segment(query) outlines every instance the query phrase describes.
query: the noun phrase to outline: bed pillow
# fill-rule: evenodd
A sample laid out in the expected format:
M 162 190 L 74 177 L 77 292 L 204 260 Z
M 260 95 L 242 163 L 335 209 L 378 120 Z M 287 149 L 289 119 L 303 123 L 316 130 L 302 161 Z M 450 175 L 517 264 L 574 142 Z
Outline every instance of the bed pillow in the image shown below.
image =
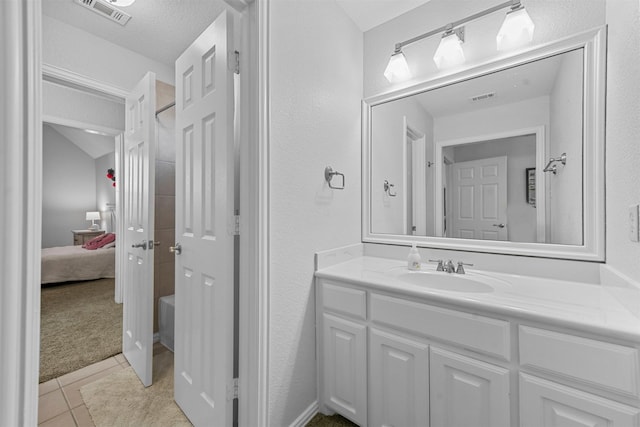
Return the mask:
M 95 250 L 115 241 L 116 237 L 114 233 L 106 233 L 86 243 L 83 247 L 89 250 Z
M 94 246 L 103 239 L 107 236 L 107 233 L 103 233 L 86 242 L 81 246 L 84 248 L 88 248 Z
M 116 246 L 116 242 L 114 241 L 109 243 L 108 243 L 103 246 L 97 249 L 105 249 L 112 248 Z

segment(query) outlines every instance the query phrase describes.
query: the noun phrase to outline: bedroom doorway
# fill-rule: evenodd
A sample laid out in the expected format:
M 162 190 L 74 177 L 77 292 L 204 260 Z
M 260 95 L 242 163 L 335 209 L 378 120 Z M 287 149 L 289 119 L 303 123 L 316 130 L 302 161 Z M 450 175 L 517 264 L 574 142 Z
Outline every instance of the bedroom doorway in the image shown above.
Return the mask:
M 115 137 L 121 132 L 119 115 L 124 116 L 124 111 L 115 100 L 48 81 L 44 81 L 43 112 L 42 210 L 40 374 L 39 382 L 44 383 L 115 355 L 121 352 L 122 307 L 115 300 L 115 241 L 113 241 L 116 222 L 116 203 L 114 181 L 106 177 L 110 170 L 115 171 Z M 92 240 L 91 249 L 84 248 Z

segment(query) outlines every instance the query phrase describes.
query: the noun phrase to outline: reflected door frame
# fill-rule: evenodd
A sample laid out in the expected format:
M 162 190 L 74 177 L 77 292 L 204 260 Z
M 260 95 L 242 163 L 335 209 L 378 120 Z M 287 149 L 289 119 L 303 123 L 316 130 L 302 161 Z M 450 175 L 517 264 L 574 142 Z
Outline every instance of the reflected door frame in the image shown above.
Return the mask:
M 452 140 L 434 141 L 435 177 L 433 184 L 433 193 L 435 197 L 435 213 L 434 222 L 435 236 L 444 236 L 444 219 L 443 212 L 444 204 L 443 186 L 442 172 L 444 167 L 443 162 L 443 148 L 451 146 L 484 142 L 492 140 L 535 134 L 536 144 L 536 200 L 537 204 L 536 213 L 536 243 L 546 243 L 549 232 L 546 219 L 549 215 L 548 206 L 546 202 L 547 184 L 546 174 L 542 171 L 547 158 L 548 146 L 547 127 L 542 125 L 534 127 L 516 129 L 495 133 Z
M 405 199 L 403 202 L 403 229 L 407 235 L 426 235 L 427 223 L 427 217 L 426 213 L 427 205 L 427 171 L 426 136 L 410 124 L 406 116 L 403 119 L 403 187 L 405 195 Z M 422 216 L 417 214 L 422 211 Z

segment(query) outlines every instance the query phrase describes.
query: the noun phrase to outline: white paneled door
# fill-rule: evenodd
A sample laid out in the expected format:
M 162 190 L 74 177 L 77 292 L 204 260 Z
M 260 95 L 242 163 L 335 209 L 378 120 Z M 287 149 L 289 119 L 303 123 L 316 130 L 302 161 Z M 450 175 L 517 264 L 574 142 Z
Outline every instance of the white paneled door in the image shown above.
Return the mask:
M 453 163 L 453 181 L 452 192 L 453 202 L 452 229 L 453 237 L 469 239 L 494 240 L 508 240 L 507 207 L 507 157 L 497 157 L 472 161 Z
M 155 73 L 147 73 L 126 99 L 126 128 L 124 136 L 124 177 L 118 184 L 124 186 L 124 239 L 125 262 L 120 272 L 124 278 L 123 316 L 123 353 L 145 386 L 152 385 L 153 314 L 154 286 L 153 232 L 154 228 L 155 137 Z
M 232 28 L 231 16 L 224 11 L 176 61 L 176 192 L 175 369 L 175 400 L 195 426 L 232 426 L 233 385 L 234 229 L 233 69 Z

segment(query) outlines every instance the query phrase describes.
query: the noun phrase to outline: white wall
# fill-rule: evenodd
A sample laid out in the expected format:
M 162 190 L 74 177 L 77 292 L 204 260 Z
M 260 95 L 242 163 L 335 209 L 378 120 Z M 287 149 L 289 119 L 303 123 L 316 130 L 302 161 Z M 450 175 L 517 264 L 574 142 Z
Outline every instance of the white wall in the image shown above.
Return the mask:
M 85 218 L 86 211 L 96 211 L 96 168 L 94 159 L 49 126 L 43 125 L 43 189 L 42 212 L 42 248 L 73 245 L 72 229 L 86 229 L 90 224 Z
M 270 246 L 269 409 L 270 426 L 288 426 L 316 400 L 315 316 L 313 279 L 314 252 L 360 242 L 360 190 L 361 186 L 360 149 L 360 103 L 362 96 L 362 33 L 334 2 L 323 0 L 274 0 L 270 7 L 270 104 L 271 108 L 270 163 Z M 327 187 L 323 174 L 326 165 L 346 175 L 346 190 L 332 190 Z
M 507 156 L 507 218 L 508 240 L 515 242 L 537 242 L 536 231 L 537 227 L 536 208 L 528 204 L 526 200 L 525 169 L 536 166 L 536 141 L 535 134 L 515 137 L 505 138 L 481 143 L 460 145 L 454 148 L 455 163 L 503 156 Z
M 607 84 L 607 105 L 606 180 L 607 212 L 606 249 L 607 263 L 626 275 L 640 282 L 640 243 L 630 241 L 628 237 L 628 206 L 640 203 L 640 111 L 640 78 L 640 21 L 639 2 L 635 0 L 608 0 L 606 10 L 607 22 L 609 26 Z
M 102 221 L 100 222 L 101 228 L 109 232 L 115 232 L 115 217 L 113 213 L 115 209 L 116 198 L 112 180 L 106 177 L 108 168 L 115 169 L 115 152 L 112 152 L 95 159 L 96 179 L 96 209 L 101 212 Z M 114 210 L 107 209 L 107 204 L 113 204 Z M 114 147 L 115 149 L 115 140 Z
M 366 32 L 364 39 L 364 96 L 368 97 L 395 88 L 408 86 L 414 83 L 449 71 L 439 72 L 432 59 L 440 39 L 434 36 L 409 46 L 403 50 L 415 80 L 392 85 L 384 78 L 383 73 L 395 44 L 498 4 L 495 0 L 432 0 L 424 5 Z M 534 44 L 545 43 L 605 24 L 605 0 L 527 0 L 525 5 L 530 16 L 535 23 Z M 504 18 L 504 13 L 497 12 L 466 25 L 464 50 L 467 61 L 466 66 L 496 58 L 498 54 L 495 47 L 495 37 Z
M 415 99 L 410 97 L 398 101 L 378 105 L 372 108 L 372 125 L 371 174 L 372 178 L 371 199 L 371 225 L 373 233 L 394 234 L 407 234 L 403 227 L 404 219 L 404 206 L 406 202 L 406 192 L 404 185 L 403 155 L 404 121 L 405 116 L 408 124 L 416 130 L 426 135 L 426 149 L 428 160 L 432 161 L 433 143 L 433 119 L 420 105 Z M 398 196 L 392 198 L 384 191 L 383 184 L 385 180 L 394 185 L 393 190 Z M 430 214 L 428 224 L 429 229 L 433 234 L 433 214 Z M 430 188 L 431 179 L 432 169 L 427 169 L 427 179 Z M 433 203 L 427 202 L 427 206 L 432 207 Z
M 557 174 L 548 173 L 548 191 L 550 237 L 552 243 L 574 245 L 581 245 L 583 241 L 583 220 L 582 211 L 576 208 L 583 205 L 582 189 L 583 163 L 582 144 L 583 140 L 582 119 L 582 94 L 583 80 L 576 75 L 576 70 L 582 70 L 583 56 L 582 51 L 575 51 L 571 53 L 564 54 L 552 92 L 549 97 L 550 115 L 549 138 L 549 147 L 548 156 L 556 158 L 563 153 L 567 154 L 567 165 L 557 164 Z
M 43 33 L 43 63 L 74 72 L 128 91 L 149 71 L 155 72 L 158 80 L 173 84 L 174 80 L 174 64 L 164 64 L 124 48 L 72 26 L 45 15 L 42 19 Z

